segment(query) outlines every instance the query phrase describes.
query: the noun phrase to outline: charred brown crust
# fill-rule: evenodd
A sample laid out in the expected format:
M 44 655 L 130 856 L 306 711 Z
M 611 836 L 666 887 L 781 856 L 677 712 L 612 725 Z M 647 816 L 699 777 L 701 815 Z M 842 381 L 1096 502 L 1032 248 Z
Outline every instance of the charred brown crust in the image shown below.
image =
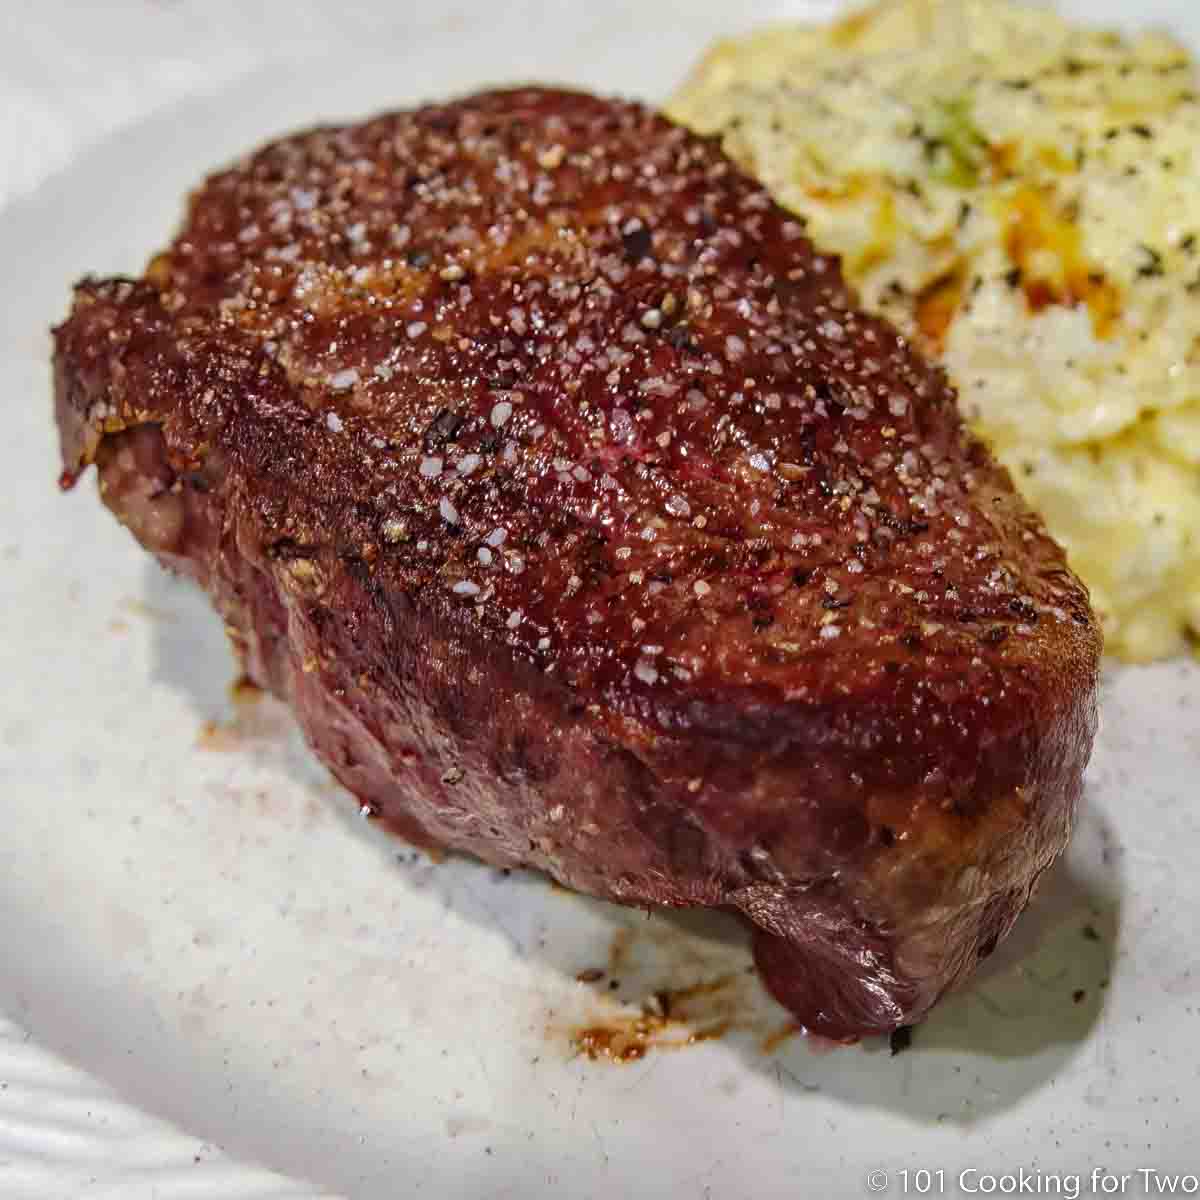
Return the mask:
M 1039 875 L 1064 846 L 1094 732 L 1099 634 L 1085 590 L 990 454 L 963 430 L 951 389 L 889 326 L 857 311 L 834 259 L 815 252 L 798 226 L 714 146 L 637 105 L 527 88 L 284 138 L 207 181 L 192 197 L 183 231 L 140 280 L 84 280 L 56 337 L 57 412 L 67 481 L 99 456 L 105 499 L 149 549 L 205 586 L 237 637 L 250 674 L 292 704 L 317 751 L 346 785 L 406 836 L 548 871 L 571 886 L 626 902 L 730 906 L 753 921 L 766 982 L 808 1027 L 836 1037 L 890 1029 L 915 1020 L 1009 928 Z

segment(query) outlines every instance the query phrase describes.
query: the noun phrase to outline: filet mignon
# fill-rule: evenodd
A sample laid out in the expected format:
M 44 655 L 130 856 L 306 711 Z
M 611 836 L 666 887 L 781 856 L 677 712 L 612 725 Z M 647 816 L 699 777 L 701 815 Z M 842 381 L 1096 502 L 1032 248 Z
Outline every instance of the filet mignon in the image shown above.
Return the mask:
M 56 337 L 56 402 L 67 485 L 95 460 L 104 500 L 149 551 L 208 590 L 252 679 L 290 703 L 318 755 L 377 818 L 414 842 L 468 851 L 494 864 L 534 866 L 576 889 L 633 905 L 724 906 L 749 919 L 764 982 L 808 1030 L 843 1039 L 914 1022 L 1003 937 L 1066 840 L 1095 728 L 1099 634 L 1084 588 L 987 450 L 964 430 L 950 386 L 891 327 L 858 311 L 837 264 L 715 146 L 638 105 L 531 87 L 285 137 L 210 179 L 192 196 L 183 230 L 138 280 L 84 280 Z

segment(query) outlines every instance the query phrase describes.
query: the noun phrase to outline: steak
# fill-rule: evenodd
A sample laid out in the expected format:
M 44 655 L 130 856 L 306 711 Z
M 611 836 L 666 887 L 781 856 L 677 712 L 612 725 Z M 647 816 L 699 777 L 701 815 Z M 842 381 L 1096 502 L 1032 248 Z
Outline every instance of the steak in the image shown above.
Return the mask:
M 466 851 L 496 865 L 535 867 L 574 889 L 627 904 L 723 907 L 747 918 L 764 983 L 808 1031 L 845 1040 L 914 1022 L 1004 936 L 1066 841 L 1095 729 L 1099 634 L 1084 588 L 987 450 L 964 430 L 950 385 L 888 325 L 858 311 L 837 264 L 715 146 L 635 104 L 529 87 L 284 137 L 208 180 L 192 195 L 182 232 L 139 279 L 83 280 L 55 337 L 56 407 L 67 487 L 95 461 L 103 500 L 149 552 L 208 591 L 249 676 L 290 704 L 317 754 L 372 815 L 415 844 Z

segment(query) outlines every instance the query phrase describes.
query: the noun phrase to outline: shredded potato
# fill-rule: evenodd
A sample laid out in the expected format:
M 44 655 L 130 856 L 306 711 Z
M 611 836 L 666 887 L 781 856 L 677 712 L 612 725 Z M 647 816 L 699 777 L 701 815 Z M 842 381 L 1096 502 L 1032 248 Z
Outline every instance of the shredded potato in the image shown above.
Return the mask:
M 995 450 L 1090 586 L 1111 653 L 1141 661 L 1179 652 L 1200 633 L 1200 78 L 1186 51 L 1161 33 L 1126 38 L 1073 25 L 1045 8 L 1026 8 L 1005 0 L 890 0 L 826 28 L 772 28 L 715 45 L 667 109 L 699 132 L 721 134 L 726 150 L 804 219 L 816 243 L 839 254 L 866 307 L 884 313 L 945 366 L 960 392 L 964 414 Z

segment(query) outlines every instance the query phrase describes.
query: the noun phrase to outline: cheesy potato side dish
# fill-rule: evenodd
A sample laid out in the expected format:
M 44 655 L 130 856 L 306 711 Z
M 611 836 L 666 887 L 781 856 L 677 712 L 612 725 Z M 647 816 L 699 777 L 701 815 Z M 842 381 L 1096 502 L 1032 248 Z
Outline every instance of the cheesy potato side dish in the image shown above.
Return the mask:
M 1133 661 L 1178 653 L 1200 635 L 1200 78 L 1186 51 L 1164 34 L 1123 37 L 1070 24 L 1052 11 L 999 0 L 891 0 L 825 28 L 770 28 L 716 45 L 667 107 L 672 116 L 700 132 L 720 135 L 726 150 L 803 219 L 816 243 L 839 254 L 866 307 L 884 313 L 943 363 L 959 390 L 964 411 L 1066 548 L 1103 618 L 1108 651 Z

